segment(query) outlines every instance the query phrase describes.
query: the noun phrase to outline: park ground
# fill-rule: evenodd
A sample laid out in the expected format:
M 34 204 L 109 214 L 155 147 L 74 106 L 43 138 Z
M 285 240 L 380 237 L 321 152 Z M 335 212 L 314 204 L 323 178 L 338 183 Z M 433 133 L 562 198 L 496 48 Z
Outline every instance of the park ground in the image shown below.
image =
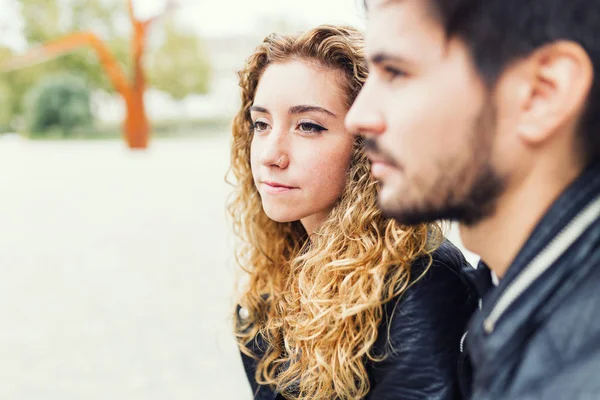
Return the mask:
M 155 140 L 147 152 L 131 152 L 119 141 L 30 141 L 15 135 L 0 135 L 0 352 L 0 398 L 12 400 L 54 400 L 251 399 L 231 329 L 230 311 L 233 305 L 234 268 L 232 256 L 232 239 L 225 215 L 225 201 L 230 189 L 223 179 L 229 162 L 228 140 L 225 135 L 185 139 Z

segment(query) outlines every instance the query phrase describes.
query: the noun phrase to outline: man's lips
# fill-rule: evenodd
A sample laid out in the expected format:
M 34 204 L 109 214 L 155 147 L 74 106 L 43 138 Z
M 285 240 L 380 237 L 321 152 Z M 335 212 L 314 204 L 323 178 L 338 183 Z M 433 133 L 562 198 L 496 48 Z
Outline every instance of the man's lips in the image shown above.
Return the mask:
M 377 162 L 373 162 L 371 166 L 371 172 L 373 176 L 377 179 L 384 179 L 386 175 L 387 175 L 397 169 L 390 164 L 388 163 Z
M 383 156 L 376 152 L 366 150 L 366 154 L 368 158 L 369 158 L 372 163 L 376 163 L 385 164 L 389 165 L 393 167 L 396 167 L 394 162 L 388 158 Z
M 367 152 L 367 155 L 371 161 L 371 171 L 374 177 L 378 179 L 382 179 L 388 174 L 399 168 L 392 162 L 387 159 L 376 154 L 371 152 Z

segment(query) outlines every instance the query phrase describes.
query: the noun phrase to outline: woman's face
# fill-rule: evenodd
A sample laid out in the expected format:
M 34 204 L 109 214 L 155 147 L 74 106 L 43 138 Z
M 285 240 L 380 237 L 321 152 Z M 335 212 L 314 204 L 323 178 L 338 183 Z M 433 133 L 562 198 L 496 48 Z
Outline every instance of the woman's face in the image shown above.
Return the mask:
M 251 148 L 251 164 L 254 181 L 260 195 L 265 213 L 272 219 L 279 222 L 301 221 L 309 235 L 322 223 L 342 194 L 352 153 L 354 137 L 345 130 L 344 121 L 347 111 L 345 94 L 341 85 L 344 78 L 342 71 L 324 69 L 303 61 L 294 60 L 288 62 L 271 64 L 264 72 L 259 82 L 251 111 L 254 132 Z

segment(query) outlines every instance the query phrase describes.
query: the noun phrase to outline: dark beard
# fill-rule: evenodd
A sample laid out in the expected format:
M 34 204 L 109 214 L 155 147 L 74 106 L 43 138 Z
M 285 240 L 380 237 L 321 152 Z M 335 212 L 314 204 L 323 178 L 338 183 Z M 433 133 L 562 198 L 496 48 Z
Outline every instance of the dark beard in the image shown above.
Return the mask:
M 434 204 L 433 201 L 424 202 L 417 206 L 404 208 L 395 212 L 388 212 L 384 208 L 384 215 L 394 219 L 405 225 L 414 225 L 442 220 L 456 221 L 471 227 L 494 213 L 497 199 L 504 191 L 504 182 L 488 163 L 482 166 L 480 171 L 466 196 L 459 198 L 453 190 L 446 190 L 445 193 L 434 192 L 446 198 L 442 203 Z M 455 181 L 461 181 L 455 177 Z
M 505 189 L 505 179 L 495 170 L 490 161 L 495 129 L 495 111 L 492 105 L 487 104 L 474 125 L 473 134 L 470 141 L 471 146 L 464 151 L 470 151 L 471 157 L 459 172 L 451 175 L 443 172 L 449 170 L 442 165 L 438 167 L 439 175 L 437 180 L 427 193 L 425 198 L 418 204 L 402 207 L 395 210 L 383 210 L 386 216 L 396 219 L 400 224 L 413 225 L 441 220 L 450 220 L 459 222 L 468 226 L 472 226 L 495 213 L 496 202 Z M 470 181 L 470 187 L 464 188 L 465 183 Z

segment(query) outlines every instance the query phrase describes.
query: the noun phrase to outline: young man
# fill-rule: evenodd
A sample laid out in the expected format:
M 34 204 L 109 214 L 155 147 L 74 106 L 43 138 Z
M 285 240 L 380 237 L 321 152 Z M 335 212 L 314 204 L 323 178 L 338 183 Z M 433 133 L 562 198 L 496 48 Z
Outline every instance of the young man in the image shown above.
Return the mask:
M 478 253 L 500 279 L 499 285 L 486 293 L 482 308 L 471 322 L 466 342 L 474 366 L 473 399 L 600 399 L 600 74 L 600 0 L 368 0 L 367 53 L 371 75 L 346 120 L 349 129 L 365 137 L 374 175 L 381 181 L 380 203 L 385 212 L 406 224 L 449 218 L 460 222 L 462 239 L 468 249 Z

